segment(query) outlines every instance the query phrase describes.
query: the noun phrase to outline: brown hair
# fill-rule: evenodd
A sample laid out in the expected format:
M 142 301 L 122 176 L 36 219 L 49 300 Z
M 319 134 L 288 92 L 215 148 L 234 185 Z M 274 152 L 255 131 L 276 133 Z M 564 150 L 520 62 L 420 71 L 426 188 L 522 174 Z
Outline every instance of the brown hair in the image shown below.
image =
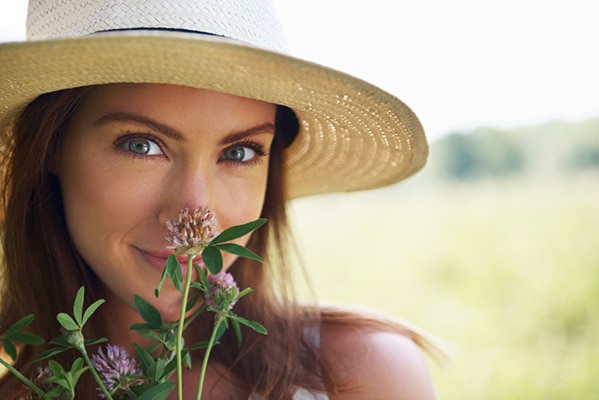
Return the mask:
M 6 146 L 7 155 L 2 166 L 4 181 L 2 202 L 4 259 L 0 282 L 0 326 L 8 327 L 27 314 L 36 315 L 30 329 L 47 340 L 61 335 L 55 317 L 60 312 L 70 312 L 76 292 L 81 285 L 85 285 L 87 305 L 103 295 L 98 279 L 77 252 L 67 233 L 59 184 L 52 171 L 60 142 L 77 107 L 88 92 L 90 88 L 75 88 L 42 95 L 25 107 L 17 123 L 10 142 Z M 228 331 L 222 339 L 223 345 L 215 347 L 213 357 L 229 368 L 249 393 L 254 391 L 267 398 L 287 399 L 298 387 L 335 392 L 335 388 L 319 358 L 317 349 L 305 332 L 306 327 L 312 325 L 317 328 L 321 317 L 330 322 L 393 329 L 411 337 L 419 344 L 425 344 L 425 340 L 409 329 L 342 310 L 321 310 L 314 307 L 303 307 L 296 302 L 291 276 L 293 272 L 288 251 L 292 247 L 287 225 L 283 161 L 283 150 L 294 137 L 298 126 L 296 116 L 290 109 L 279 106 L 277 110 L 276 133 L 271 150 L 267 192 L 262 214 L 270 222 L 252 235 L 248 246 L 267 261 L 263 264 L 239 258 L 230 269 L 241 288 L 252 287 L 254 292 L 236 305 L 236 312 L 248 319 L 258 321 L 267 327 L 269 333 L 266 337 L 244 329 L 242 348 L 237 347 L 235 335 Z M 34 376 L 33 358 L 45 350 L 45 346 L 25 347 L 21 350 L 15 366 L 27 376 Z M 20 398 L 23 394 L 23 386 L 11 373 L 0 380 L 0 399 Z M 105 337 L 102 323 L 93 317 L 86 326 L 85 336 L 91 338 Z M 78 396 L 83 398 L 94 390 L 91 381 L 78 388 Z M 66 353 L 59 362 L 70 365 L 76 355 Z M 210 327 L 211 320 L 203 319 L 202 326 Z
M 77 289 L 84 284 L 86 288 L 86 298 L 90 302 L 102 296 L 98 280 L 76 251 L 67 233 L 58 179 L 51 173 L 60 142 L 76 109 L 90 88 L 76 88 L 42 95 L 27 106 L 17 122 L 12 140 L 7 146 L 3 170 L 5 178 L 3 192 L 3 239 L 4 257 L 0 293 L 0 326 L 9 326 L 28 313 L 36 315 L 30 329 L 47 340 L 61 335 L 55 317 L 60 312 L 70 312 Z M 305 311 L 290 300 L 289 269 L 274 267 L 283 263 L 286 234 L 285 189 L 283 184 L 282 151 L 294 135 L 294 115 L 289 109 L 279 107 L 277 113 L 277 133 L 272 145 L 266 198 L 263 215 L 270 223 L 253 234 L 248 246 L 259 254 L 266 254 L 268 262 L 263 265 L 240 259 L 230 269 L 241 287 L 252 287 L 255 291 L 249 300 L 238 302 L 236 312 L 269 327 L 268 340 L 250 331 L 244 331 L 244 346 L 239 350 L 237 344 L 217 346 L 213 354 L 248 384 L 247 388 L 277 398 L 289 397 L 296 385 L 318 386 L 320 381 L 314 379 L 309 366 L 317 362 L 315 353 L 303 338 Z M 44 350 L 44 346 L 26 347 L 22 351 L 15 366 L 29 376 L 33 376 L 32 359 Z M 9 398 L 20 392 L 21 384 L 10 375 L 4 377 L 0 390 L 0 398 Z M 104 337 L 102 325 L 92 318 L 86 328 L 85 337 L 95 338 Z M 236 340 L 232 335 L 225 335 L 223 342 Z M 90 393 L 88 388 L 83 387 L 80 394 Z M 62 361 L 69 364 L 71 355 Z M 266 246 L 272 241 L 278 244 Z

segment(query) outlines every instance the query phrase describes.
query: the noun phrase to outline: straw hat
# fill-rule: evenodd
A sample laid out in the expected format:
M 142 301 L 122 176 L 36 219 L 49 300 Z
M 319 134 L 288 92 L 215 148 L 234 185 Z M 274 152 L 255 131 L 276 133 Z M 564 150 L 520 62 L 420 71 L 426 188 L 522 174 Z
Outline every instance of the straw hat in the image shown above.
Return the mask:
M 267 0 L 30 0 L 27 23 L 28 41 L 0 44 L 0 141 L 6 141 L 11 132 L 15 117 L 26 104 L 42 93 L 86 85 L 122 82 L 155 82 L 204 88 L 288 106 L 296 112 L 300 122 L 300 132 L 284 154 L 291 198 L 320 193 L 369 189 L 395 183 L 417 172 L 425 164 L 428 148 L 421 125 L 414 113 L 400 100 L 372 85 L 343 73 L 288 55 L 285 37 L 272 4 Z

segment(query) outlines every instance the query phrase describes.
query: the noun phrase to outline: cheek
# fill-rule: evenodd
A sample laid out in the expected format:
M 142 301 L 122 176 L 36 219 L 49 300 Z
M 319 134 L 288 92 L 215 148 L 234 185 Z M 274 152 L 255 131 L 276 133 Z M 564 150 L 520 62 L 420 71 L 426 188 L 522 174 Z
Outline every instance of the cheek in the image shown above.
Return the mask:
M 211 196 L 213 204 L 219 220 L 219 225 L 225 227 L 242 224 L 255 220 L 261 216 L 265 198 L 267 169 L 265 167 L 263 171 L 258 171 L 252 179 L 243 179 L 238 182 L 234 179 L 229 179 L 227 185 L 218 185 L 221 193 Z
M 101 159 L 88 156 L 83 152 L 68 155 L 60 171 L 59 177 L 63 198 L 66 222 L 71 236 L 77 248 L 87 261 L 102 251 L 111 250 L 106 246 L 111 246 L 115 239 L 129 231 L 138 221 L 149 205 L 148 200 L 153 196 L 146 189 L 151 186 L 134 185 L 130 179 L 126 179 L 113 171 L 106 169 L 105 164 Z
M 213 209 L 216 212 L 219 231 L 232 226 L 244 224 L 255 220 L 261 217 L 265 199 L 267 168 L 256 174 L 255 179 L 237 181 L 229 179 L 228 185 L 220 185 L 211 201 Z M 229 267 L 236 257 L 228 253 L 224 252 L 225 262 L 225 268 Z M 245 246 L 249 240 L 251 234 L 235 240 L 236 243 Z M 265 229 L 265 226 L 258 229 Z

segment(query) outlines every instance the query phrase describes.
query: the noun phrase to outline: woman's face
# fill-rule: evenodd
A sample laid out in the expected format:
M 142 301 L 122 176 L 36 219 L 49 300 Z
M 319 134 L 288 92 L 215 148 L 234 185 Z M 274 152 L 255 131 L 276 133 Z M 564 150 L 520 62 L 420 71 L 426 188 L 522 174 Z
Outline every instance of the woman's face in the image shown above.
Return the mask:
M 171 284 L 165 285 L 158 300 L 153 295 L 170 251 L 165 246 L 165 221 L 175 218 L 181 209 L 206 206 L 216 212 L 218 231 L 259 218 L 263 205 L 267 181 L 269 150 L 274 134 L 275 105 L 221 93 L 178 86 L 145 84 L 113 84 L 93 88 L 74 116 L 61 146 L 56 171 L 61 185 L 67 226 L 72 239 L 79 252 L 107 288 L 107 300 L 132 305 L 134 295 L 139 295 L 156 306 L 165 319 L 176 319 L 181 297 Z M 233 256 L 225 255 L 224 267 L 228 268 L 234 260 Z

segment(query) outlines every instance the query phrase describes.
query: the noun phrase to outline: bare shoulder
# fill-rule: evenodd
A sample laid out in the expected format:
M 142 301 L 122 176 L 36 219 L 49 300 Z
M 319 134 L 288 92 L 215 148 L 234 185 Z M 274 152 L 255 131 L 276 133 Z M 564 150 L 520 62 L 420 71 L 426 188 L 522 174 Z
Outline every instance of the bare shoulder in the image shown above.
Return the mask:
M 428 367 L 421 349 L 409 338 L 402 334 L 363 327 L 356 327 L 342 324 L 324 323 L 322 327 L 321 340 L 321 354 L 329 368 L 335 383 L 349 389 L 336 398 L 345 400 L 356 399 L 391 399 L 396 400 L 405 399 L 414 400 L 437 399 Z

